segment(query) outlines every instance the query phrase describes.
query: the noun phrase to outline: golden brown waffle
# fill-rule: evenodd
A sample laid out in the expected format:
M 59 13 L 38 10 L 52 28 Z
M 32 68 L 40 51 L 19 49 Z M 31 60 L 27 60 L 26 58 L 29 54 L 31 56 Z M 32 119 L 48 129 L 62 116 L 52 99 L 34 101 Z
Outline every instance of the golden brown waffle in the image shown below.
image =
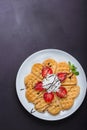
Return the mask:
M 35 107 L 35 108 L 37 111 L 43 113 L 41 112 L 45 112 L 48 106 L 48 104 L 45 105 L 45 104 L 41 107 L 36 108 L 36 104 Z M 40 104 L 37 105 L 40 106 Z
M 69 109 L 73 106 L 74 102 L 74 101 L 71 97 L 67 96 L 66 98 L 60 98 L 60 103 L 63 111 L 64 110 Z
M 63 86 L 67 91 L 68 93 L 70 91 L 73 86 L 74 85 L 69 85 L 67 86 Z
M 54 115 L 58 114 L 61 110 L 61 106 L 57 96 L 55 94 L 53 101 L 52 102 L 47 109 L 47 110 L 50 114 Z
M 31 71 L 32 73 L 41 79 L 43 79 L 42 74 L 43 65 L 39 63 L 37 63 L 33 65 Z
M 79 95 L 80 91 L 80 87 L 78 86 L 73 86 L 70 91 L 69 91 L 67 95 L 73 99 L 77 97 Z
M 59 99 L 63 110 L 70 109 L 72 106 L 74 102 L 74 99 L 78 96 L 80 91 L 80 87 L 78 86 L 72 86 L 70 90 L 69 92 L 68 90 L 67 96 L 65 98 L 61 98 Z
M 32 88 L 28 88 L 27 90 L 26 88 L 26 91 L 25 95 L 28 101 L 34 103 L 36 99 L 37 100 L 41 95 L 42 94 L 43 96 L 43 92 L 36 91 L 36 90 Z
M 32 66 L 32 69 L 30 74 L 25 77 L 24 81 L 25 87 L 26 85 L 26 90 L 25 94 L 26 98 L 29 102 L 33 103 L 35 108 L 38 112 L 43 112 L 47 111 L 51 114 L 54 115 L 58 114 L 61 110 L 65 110 L 69 109 L 73 106 L 75 98 L 79 95 L 80 91 L 80 87 L 78 86 L 77 85 L 77 77 L 71 72 L 68 64 L 66 63 L 68 62 L 61 62 L 57 63 L 54 59 L 49 59 L 45 60 L 41 65 L 41 63 L 37 63 Z M 54 75 L 56 72 L 56 74 L 60 72 L 68 73 L 67 74 L 67 76 L 65 80 L 61 82 L 61 86 L 65 87 L 67 91 L 67 93 L 66 97 L 62 98 L 59 98 L 56 94 L 55 92 L 54 95 L 54 100 L 53 98 L 52 102 L 48 103 L 44 100 L 43 96 L 46 91 L 47 90 L 39 91 L 35 90 L 35 84 L 38 83 L 38 82 L 43 80 L 42 74 L 42 70 L 44 66 L 47 66 L 52 68 Z
M 53 59 L 48 59 L 44 61 L 43 64 L 45 66 L 46 66 L 50 67 L 53 71 L 54 74 L 56 71 L 57 66 L 57 62 Z
M 36 99 L 35 105 L 35 109 L 40 112 L 44 112 L 48 106 L 48 103 L 46 102 L 45 101 L 42 95 L 41 97 L 37 98 L 39 99 Z
M 70 73 L 70 68 L 67 62 L 59 62 L 57 65 L 56 73 L 62 72 L 66 73 Z
M 74 85 L 78 84 L 77 83 L 77 79 L 75 75 L 74 74 L 70 77 L 67 77 L 62 83 L 63 86 Z
M 33 88 L 37 82 L 42 81 L 42 80 L 33 74 L 32 73 L 30 74 L 29 75 L 25 77 L 24 81 L 26 88 L 32 87 Z

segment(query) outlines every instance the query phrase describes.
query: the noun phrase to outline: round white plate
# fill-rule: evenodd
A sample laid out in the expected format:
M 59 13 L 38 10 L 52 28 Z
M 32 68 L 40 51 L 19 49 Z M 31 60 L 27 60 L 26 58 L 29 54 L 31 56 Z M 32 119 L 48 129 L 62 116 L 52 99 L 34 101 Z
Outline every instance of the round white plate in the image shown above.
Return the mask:
M 16 81 L 16 89 L 18 97 L 21 103 L 27 111 L 33 115 L 34 116 L 38 118 L 51 121 L 58 120 L 65 118 L 71 115 L 72 114 L 79 108 L 83 101 L 85 97 L 86 93 L 86 89 L 87 85 L 85 72 L 84 71 L 80 64 L 74 57 L 67 53 L 63 51 L 55 49 L 44 49 L 46 50 L 42 50 L 35 53 L 30 56 L 24 61 L 19 70 L 17 74 Z M 79 76 L 77 76 L 78 80 L 78 84 L 80 87 L 80 93 L 79 95 L 75 100 L 74 104 L 71 109 L 63 111 L 61 111 L 58 115 L 54 116 L 50 115 L 48 112 L 42 113 L 40 113 L 36 111 L 33 110 L 34 106 L 31 102 L 30 104 L 25 97 L 25 92 L 24 77 L 31 72 L 31 68 L 33 64 L 40 62 L 40 63 L 44 61 L 44 60 L 48 58 L 51 58 L 56 59 L 54 60 L 61 62 L 59 61 L 64 61 L 68 62 L 69 61 L 76 66 L 79 72 Z

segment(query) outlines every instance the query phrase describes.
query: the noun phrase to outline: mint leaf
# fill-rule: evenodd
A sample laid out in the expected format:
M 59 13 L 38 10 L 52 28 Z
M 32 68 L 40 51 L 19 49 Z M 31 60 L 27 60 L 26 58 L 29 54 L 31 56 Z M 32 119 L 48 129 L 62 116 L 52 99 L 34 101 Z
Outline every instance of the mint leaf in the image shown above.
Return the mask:
M 74 64 L 71 64 L 70 60 L 68 63 L 71 71 L 72 71 L 73 74 L 78 75 L 79 75 L 79 71 L 78 73 L 77 68 Z
M 75 67 L 72 63 L 72 68 L 75 69 L 77 69 L 77 67 Z
M 74 65 L 71 65 L 70 68 L 72 70 L 76 70 L 76 69 Z
M 79 72 L 77 71 L 73 74 L 78 75 L 79 75 Z

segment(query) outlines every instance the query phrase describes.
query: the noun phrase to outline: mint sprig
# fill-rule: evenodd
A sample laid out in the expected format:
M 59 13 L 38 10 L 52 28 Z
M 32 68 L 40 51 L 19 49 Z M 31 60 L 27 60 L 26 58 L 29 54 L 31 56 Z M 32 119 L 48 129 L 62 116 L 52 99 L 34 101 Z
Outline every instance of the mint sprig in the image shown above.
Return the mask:
M 78 73 L 77 68 L 73 63 L 72 65 L 70 61 L 68 62 L 71 72 L 76 75 L 79 75 L 79 71 Z

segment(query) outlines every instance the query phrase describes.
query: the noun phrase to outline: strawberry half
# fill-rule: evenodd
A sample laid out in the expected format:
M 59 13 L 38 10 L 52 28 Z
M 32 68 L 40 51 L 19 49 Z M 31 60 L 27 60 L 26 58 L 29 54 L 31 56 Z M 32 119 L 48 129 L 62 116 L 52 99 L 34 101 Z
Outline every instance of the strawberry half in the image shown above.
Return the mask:
M 62 86 L 61 85 L 56 93 L 58 97 L 62 98 L 66 97 L 67 93 L 67 90 Z
M 51 93 L 46 92 L 45 94 L 44 92 L 44 100 L 49 103 L 53 100 L 54 96 L 54 95 L 51 91 Z
M 42 76 L 45 77 L 48 75 L 46 74 L 52 74 L 53 72 L 51 68 L 47 66 L 45 66 L 42 70 Z
M 65 80 L 67 75 L 67 73 L 66 73 L 61 72 L 57 74 L 58 78 L 61 82 Z
M 40 91 L 44 90 L 42 82 L 38 82 L 37 84 L 36 82 L 35 89 L 35 90 L 39 90 Z

